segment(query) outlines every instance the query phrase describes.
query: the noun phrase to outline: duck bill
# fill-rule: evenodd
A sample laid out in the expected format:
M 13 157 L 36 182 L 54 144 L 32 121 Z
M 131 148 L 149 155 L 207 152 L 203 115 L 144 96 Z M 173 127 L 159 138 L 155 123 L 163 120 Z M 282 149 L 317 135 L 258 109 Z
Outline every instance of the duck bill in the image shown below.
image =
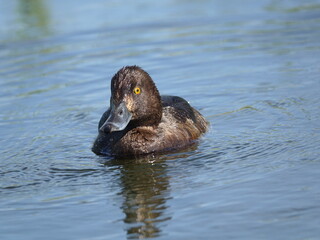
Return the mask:
M 111 107 L 110 115 L 109 116 L 105 122 L 100 128 L 99 130 L 105 133 L 109 133 L 117 131 L 121 131 L 125 129 L 130 121 L 132 116 L 132 115 L 128 110 L 124 102 L 123 102 L 116 106 L 112 104 Z

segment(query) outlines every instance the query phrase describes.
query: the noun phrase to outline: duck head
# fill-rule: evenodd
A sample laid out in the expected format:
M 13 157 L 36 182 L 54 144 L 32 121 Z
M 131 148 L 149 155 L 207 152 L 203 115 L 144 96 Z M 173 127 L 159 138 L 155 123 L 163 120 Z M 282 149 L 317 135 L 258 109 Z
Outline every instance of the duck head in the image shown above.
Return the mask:
M 130 123 L 133 127 L 144 126 L 157 126 L 161 120 L 162 112 L 161 97 L 154 83 L 149 74 L 137 66 L 127 66 L 119 70 L 113 77 L 111 82 L 110 112 L 107 119 L 100 128 L 99 130 L 105 133 L 107 133 L 124 130 Z

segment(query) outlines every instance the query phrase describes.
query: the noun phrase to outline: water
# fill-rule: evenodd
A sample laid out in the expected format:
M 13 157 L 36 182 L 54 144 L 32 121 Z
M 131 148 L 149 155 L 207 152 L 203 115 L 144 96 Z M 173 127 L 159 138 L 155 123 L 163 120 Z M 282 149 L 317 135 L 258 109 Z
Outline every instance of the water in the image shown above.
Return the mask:
M 319 158 L 320 82 L 320 1 L 236 1 L 60 1 L 0 1 L 0 77 L 0 155 L 0 239 L 128 239 L 153 237 L 159 239 L 319 239 L 320 235 L 320 162 Z M 154 158 L 123 161 L 96 156 L 89 150 L 97 132 L 97 124 L 101 115 L 108 105 L 110 94 L 110 78 L 121 66 L 137 64 L 150 73 L 162 94 L 178 95 L 185 98 L 204 115 L 211 124 L 210 130 L 194 148 Z

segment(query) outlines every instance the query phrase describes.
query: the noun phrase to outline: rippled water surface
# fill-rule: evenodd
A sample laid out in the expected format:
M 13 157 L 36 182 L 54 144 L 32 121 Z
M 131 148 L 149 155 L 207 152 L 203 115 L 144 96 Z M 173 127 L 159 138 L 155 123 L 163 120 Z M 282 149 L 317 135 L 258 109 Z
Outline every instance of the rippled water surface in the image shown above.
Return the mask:
M 0 239 L 128 239 L 141 238 L 180 239 L 320 239 L 320 104 L 320 1 L 202 1 L 49 1 L 33 0 L 10 1 L 0 0 L 0 155 Z M 210 121 L 210 131 L 191 149 L 151 158 L 119 160 L 94 155 L 90 149 L 96 135 L 99 118 L 108 106 L 110 94 L 110 78 L 122 66 L 137 64 L 152 76 L 162 94 L 183 96 Z

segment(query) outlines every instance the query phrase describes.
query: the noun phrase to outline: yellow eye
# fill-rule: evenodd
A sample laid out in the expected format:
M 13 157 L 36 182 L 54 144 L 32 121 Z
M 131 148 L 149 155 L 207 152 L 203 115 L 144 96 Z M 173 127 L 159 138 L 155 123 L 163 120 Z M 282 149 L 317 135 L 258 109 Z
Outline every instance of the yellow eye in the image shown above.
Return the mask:
M 137 88 L 134 88 L 134 93 L 138 95 L 139 94 L 141 93 L 141 89 L 139 87 L 135 87 Z

